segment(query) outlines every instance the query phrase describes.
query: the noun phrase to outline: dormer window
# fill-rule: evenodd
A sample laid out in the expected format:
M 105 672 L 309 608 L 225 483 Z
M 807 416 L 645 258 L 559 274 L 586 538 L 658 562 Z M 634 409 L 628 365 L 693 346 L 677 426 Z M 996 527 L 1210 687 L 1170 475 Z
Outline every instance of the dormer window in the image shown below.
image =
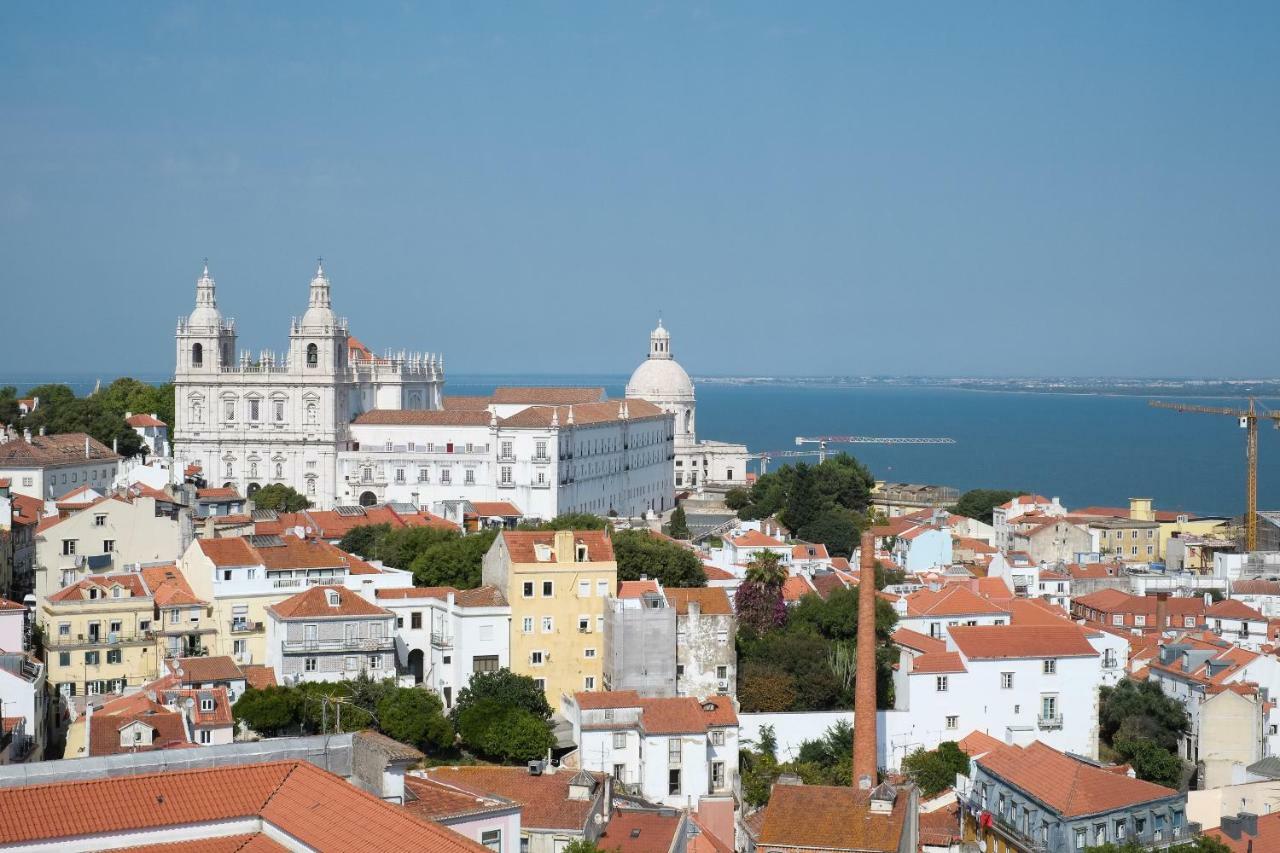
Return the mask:
M 328 606 L 333 607 L 338 607 L 340 602 L 340 597 L 337 591 L 329 590 L 327 593 Z
M 577 562 L 588 562 L 588 551 L 586 543 L 578 542 L 576 546 L 575 558 Z
M 201 699 L 200 710 L 206 713 L 213 712 L 215 704 L 213 698 L 206 697 Z

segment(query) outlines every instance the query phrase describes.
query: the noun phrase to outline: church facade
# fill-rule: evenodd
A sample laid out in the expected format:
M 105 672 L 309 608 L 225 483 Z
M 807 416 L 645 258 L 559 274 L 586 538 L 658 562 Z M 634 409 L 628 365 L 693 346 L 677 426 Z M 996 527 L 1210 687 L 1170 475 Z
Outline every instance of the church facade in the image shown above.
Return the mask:
M 633 373 L 626 387 L 625 396 L 651 402 L 674 416 L 676 420 L 674 474 L 674 486 L 677 491 L 707 488 L 718 490 L 746 485 L 748 450 L 745 445 L 706 440 L 698 441 L 696 434 L 696 397 L 694 385 L 688 374 L 672 355 L 670 334 L 660 321 L 651 334 L 648 357 Z
M 176 340 L 174 452 L 175 477 L 196 465 L 206 483 L 231 487 L 250 497 L 261 487 L 278 483 L 296 488 L 318 508 L 334 507 L 341 489 L 337 479 L 337 456 L 350 445 L 350 422 L 362 412 L 373 409 L 431 410 L 440 408 L 444 381 L 443 360 L 437 355 L 422 353 L 375 356 L 349 334 L 346 321 L 333 313 L 330 284 L 321 264 L 311 282 L 307 310 L 290 322 L 288 350 L 282 355 L 262 350 L 255 359 L 247 350 L 237 353 L 237 336 L 234 319 L 225 319 L 217 307 L 215 282 L 206 266 L 196 285 L 196 308 L 177 323 Z

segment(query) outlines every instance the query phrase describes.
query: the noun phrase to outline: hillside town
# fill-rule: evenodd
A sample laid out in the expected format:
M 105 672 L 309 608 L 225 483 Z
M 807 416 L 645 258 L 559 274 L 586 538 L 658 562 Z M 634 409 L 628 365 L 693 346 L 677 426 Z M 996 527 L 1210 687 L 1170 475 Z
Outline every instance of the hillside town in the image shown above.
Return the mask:
M 370 351 L 334 312 L 329 277 L 317 268 L 285 354 L 236 352 L 235 322 L 222 316 L 207 264 L 196 283 L 194 309 L 177 323 L 172 425 L 155 412 L 125 412 L 130 451 L 85 433 L 48 432 L 49 393 L 22 398 L 0 439 L 0 844 L 12 849 L 390 849 L 526 851 L 1062 851 L 1086 849 L 1280 850 L 1280 548 L 1244 548 L 1241 519 L 1165 511 L 1145 496 L 1122 506 L 1065 507 L 1059 498 L 880 481 L 849 455 L 750 474 L 747 447 L 697 437 L 695 389 L 661 321 L 620 400 L 586 387 L 498 387 L 488 396 L 449 397 L 440 355 Z M 1256 523 L 1271 531 L 1278 515 L 1260 512 Z

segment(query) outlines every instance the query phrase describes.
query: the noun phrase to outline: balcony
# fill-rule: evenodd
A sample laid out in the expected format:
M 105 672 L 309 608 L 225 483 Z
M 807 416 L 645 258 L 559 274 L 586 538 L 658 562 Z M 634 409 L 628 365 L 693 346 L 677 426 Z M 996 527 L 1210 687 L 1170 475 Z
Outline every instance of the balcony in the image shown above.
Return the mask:
M 1063 716 L 1060 714 L 1049 715 L 1039 714 L 1037 717 L 1037 724 L 1040 729 L 1045 730 L 1059 730 L 1063 728 Z
M 289 654 L 302 654 L 324 652 L 361 651 L 365 652 L 386 651 L 394 649 L 395 641 L 392 636 L 382 638 L 344 638 L 333 640 L 320 640 L 286 641 L 282 643 L 282 652 Z
M 517 461 L 515 454 L 511 452 L 500 452 L 497 458 L 499 462 L 509 463 L 513 463 Z
M 532 458 L 533 463 L 549 463 L 552 461 L 549 455 L 545 454 L 535 454 Z
M 516 486 L 515 482 L 510 480 L 504 481 L 500 480 L 497 484 L 497 487 L 501 489 L 512 489 Z
M 45 642 L 47 647 L 60 650 L 67 649 L 109 647 L 130 644 L 154 642 L 155 634 L 149 631 L 130 634 L 112 632 L 94 635 L 79 634 L 71 636 L 50 636 Z
M 444 649 L 448 649 L 453 647 L 454 640 L 451 634 L 432 631 L 430 639 L 431 645 L 436 648 Z
M 246 634 L 259 633 L 264 630 L 264 625 L 261 621 L 243 620 L 236 620 L 232 619 L 230 623 L 230 633 L 235 634 Z

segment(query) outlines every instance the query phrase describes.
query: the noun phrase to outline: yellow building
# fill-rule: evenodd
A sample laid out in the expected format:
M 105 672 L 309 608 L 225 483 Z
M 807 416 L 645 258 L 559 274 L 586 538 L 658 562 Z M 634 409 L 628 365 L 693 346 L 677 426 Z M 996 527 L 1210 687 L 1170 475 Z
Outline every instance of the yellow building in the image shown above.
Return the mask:
M 40 604 L 39 619 L 43 631 L 49 686 L 66 696 L 105 693 L 150 682 L 158 676 L 158 655 L 153 629 L 154 599 L 139 573 L 119 573 L 88 577 L 49 596 Z
M 1072 511 L 1070 515 L 1088 518 L 1134 521 L 1129 527 L 1115 526 L 1109 529 L 1107 536 L 1098 536 L 1098 544 L 1105 555 L 1114 554 L 1117 547 L 1123 547 L 1124 559 L 1162 562 L 1166 555 L 1167 543 L 1175 535 L 1200 537 L 1226 534 L 1230 523 L 1229 518 L 1218 516 L 1203 516 L 1173 511 L 1155 510 L 1151 498 L 1130 498 L 1128 509 L 1116 507 L 1087 507 Z
M 606 601 L 617 592 L 617 567 L 610 539 L 604 531 L 502 531 L 483 559 L 483 583 L 499 588 L 511 607 L 510 634 L 510 664 L 513 672 L 533 677 L 543 688 L 552 707 L 559 708 L 561 695 L 602 689 L 604 645 L 603 626 Z

